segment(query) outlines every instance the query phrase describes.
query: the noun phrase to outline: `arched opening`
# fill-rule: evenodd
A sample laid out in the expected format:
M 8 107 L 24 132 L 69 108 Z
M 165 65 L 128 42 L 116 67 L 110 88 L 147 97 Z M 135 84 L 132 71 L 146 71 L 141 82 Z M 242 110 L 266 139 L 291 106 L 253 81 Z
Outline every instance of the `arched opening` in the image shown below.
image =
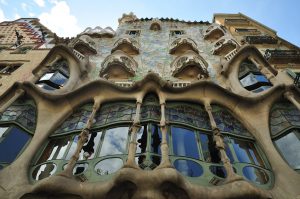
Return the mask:
M 300 172 L 300 152 L 299 154 L 300 148 L 300 111 L 291 103 L 287 101 L 279 101 L 273 105 L 270 114 L 270 131 L 273 142 L 279 153 L 287 163 L 290 167 L 299 172 Z
M 46 90 L 56 90 L 62 88 L 67 82 L 70 76 L 70 71 L 68 61 L 65 59 L 60 59 L 55 62 L 55 63 L 51 65 L 46 73 L 42 75 L 38 81 L 36 83 L 37 86 Z
M 18 99 L 7 108 L 4 112 L 0 114 L 0 149 L 3 153 L 0 153 L 0 169 L 7 166 L 13 162 L 24 150 L 29 143 L 35 131 L 37 114 L 36 111 L 36 105 L 32 99 L 25 95 Z
M 238 77 L 241 84 L 246 90 L 251 91 L 255 93 L 258 93 L 268 89 L 272 87 L 272 85 L 271 83 L 264 74 L 262 74 L 257 66 L 251 61 L 247 58 L 241 62 L 239 69 Z

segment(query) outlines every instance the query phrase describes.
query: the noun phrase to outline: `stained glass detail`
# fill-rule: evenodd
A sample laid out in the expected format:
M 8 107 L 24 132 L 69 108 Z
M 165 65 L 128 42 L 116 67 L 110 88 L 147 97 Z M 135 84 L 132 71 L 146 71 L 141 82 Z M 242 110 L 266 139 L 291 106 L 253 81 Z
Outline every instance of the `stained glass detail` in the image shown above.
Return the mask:
M 63 123 L 54 133 L 57 134 L 72 131 L 79 130 L 83 129 L 86 125 L 89 118 L 92 112 L 92 109 L 93 105 L 91 104 L 86 104 L 86 105 L 79 107 L 71 116 L 66 119 Z
M 32 132 L 34 132 L 36 125 L 36 118 L 37 116 L 36 111 L 36 107 L 33 100 L 29 99 L 25 97 L 22 97 L 17 100 L 11 105 L 2 113 L 0 113 L 0 123 L 7 122 L 15 122 L 19 124 L 19 125 Z
M 127 122 L 132 122 L 134 118 L 136 111 L 136 107 L 135 103 L 112 103 L 108 104 L 104 104 L 97 113 L 95 117 L 96 122 L 93 125 L 93 127 L 97 127 L 106 125 L 114 123 Z
M 208 115 L 203 106 L 199 105 L 192 106 L 187 104 L 181 103 L 180 104 L 174 103 L 167 103 L 166 110 L 166 119 L 171 123 L 183 123 L 187 125 L 202 129 L 211 130 L 210 121 Z
M 219 106 L 213 104 L 212 109 L 213 116 L 218 128 L 223 132 L 230 133 L 242 136 L 252 137 L 248 130 L 245 128 L 243 126 L 237 119 L 235 119 L 229 111 Z
M 271 110 L 270 115 L 270 123 L 271 135 L 274 136 L 278 134 L 283 131 L 292 127 L 300 127 L 300 111 L 291 103 L 286 101 L 284 102 L 279 102 L 274 105 Z

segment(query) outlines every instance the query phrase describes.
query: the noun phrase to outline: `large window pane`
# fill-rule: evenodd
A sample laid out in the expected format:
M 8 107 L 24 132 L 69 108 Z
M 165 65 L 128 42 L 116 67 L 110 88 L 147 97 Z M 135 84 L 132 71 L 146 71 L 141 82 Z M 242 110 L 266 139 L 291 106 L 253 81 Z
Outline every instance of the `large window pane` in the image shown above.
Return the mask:
M 152 124 L 151 140 L 151 152 L 159 154 L 161 154 L 161 150 L 160 146 L 162 139 L 162 134 L 160 128 L 157 124 L 154 124 L 153 126 Z
M 299 131 L 294 131 L 282 137 L 275 141 L 275 143 L 277 147 L 285 159 L 292 168 L 296 169 L 300 169 L 300 135 Z
M 193 131 L 183 128 L 175 127 L 171 127 L 172 137 L 173 145 L 173 149 L 174 155 L 179 156 L 191 157 L 192 158 L 199 159 L 199 154 L 197 145 L 196 140 L 195 134 Z
M 79 155 L 79 160 L 84 160 L 84 157 L 88 157 L 88 159 L 93 159 L 97 148 L 99 144 L 102 133 L 103 132 L 93 132 L 89 134 L 88 142 L 85 143 L 82 148 Z M 77 134 L 74 138 L 67 155 L 66 158 L 68 160 L 73 156 L 76 150 L 78 141 L 79 141 L 79 137 Z
M 8 130 L 10 131 L 3 134 L 3 139 L 0 143 L 0 152 L 1 150 L 0 157 L 0 162 L 10 163 L 15 160 L 15 159 L 21 151 L 30 138 L 30 137 L 27 133 L 16 127 L 12 127 Z
M 264 166 L 264 164 L 255 147 L 253 143 L 249 141 L 245 141 L 233 139 L 231 139 L 232 144 L 237 157 L 240 162 L 255 164 L 259 166 Z
M 126 152 L 127 141 L 128 135 L 129 127 L 120 127 L 116 128 L 108 129 L 105 133 L 104 139 L 103 142 L 101 149 L 100 156 L 112 155 L 119 154 L 125 154 Z
M 137 139 L 138 145 L 136 151 L 136 153 L 144 153 L 146 152 L 147 142 L 147 135 L 148 127 L 147 129 L 148 125 L 146 124 L 144 125 L 143 125 L 137 133 Z
M 204 160 L 208 162 L 219 163 L 221 160 L 219 156 L 219 152 L 217 148 L 216 148 L 211 135 L 204 134 L 200 134 L 201 146 Z
M 49 160 L 58 159 L 62 159 L 65 152 L 70 142 L 70 137 L 65 137 L 63 138 L 55 139 L 51 140 L 45 149 L 43 153 L 38 162 L 39 163 L 45 162 L 45 161 Z

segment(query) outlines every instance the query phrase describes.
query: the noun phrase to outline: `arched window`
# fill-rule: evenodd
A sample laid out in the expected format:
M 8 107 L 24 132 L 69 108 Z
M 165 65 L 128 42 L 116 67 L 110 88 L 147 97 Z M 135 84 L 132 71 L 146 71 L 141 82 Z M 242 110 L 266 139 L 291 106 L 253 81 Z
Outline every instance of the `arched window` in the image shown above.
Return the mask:
M 91 181 L 95 181 L 99 180 L 99 176 L 108 175 L 112 174 L 122 167 L 127 158 L 129 139 L 129 128 L 134 118 L 136 106 L 135 102 L 117 102 L 115 103 L 102 104 L 100 109 L 96 114 L 88 140 L 84 145 L 80 153 L 79 159 L 73 171 L 73 174 L 80 178 L 87 179 Z M 79 138 L 79 134 L 86 125 L 89 117 L 92 112 L 93 105 L 90 103 L 80 107 L 67 119 L 63 123 L 54 133 L 49 139 L 49 141 L 41 154 L 37 159 L 36 164 L 32 169 L 32 180 L 40 180 L 53 174 L 62 171 L 72 156 L 75 152 Z
M 36 122 L 36 108 L 35 104 L 32 100 L 25 96 L 23 96 L 17 100 L 2 113 L 0 115 L 0 151 L 3 151 L 0 154 L 0 169 L 8 165 L 14 161 L 21 153 L 29 142 L 35 130 Z
M 42 76 L 36 83 L 36 85 L 46 90 L 54 90 L 62 88 L 65 85 L 69 78 L 70 74 L 69 68 L 67 60 L 63 59 L 59 59 L 61 60 L 56 61 L 50 68 L 48 72 L 43 75 Z
M 300 112 L 294 105 L 287 101 L 284 101 L 275 103 L 273 106 L 270 113 L 270 126 L 271 136 L 274 143 L 277 149 L 281 155 L 292 168 L 299 172 L 300 170 Z
M 273 86 L 272 85 L 271 82 L 267 79 L 265 75 L 260 72 L 260 71 L 254 63 L 248 59 L 245 59 L 240 65 L 238 77 L 243 87 L 249 91 L 251 91 L 255 93 L 258 93 L 268 89 Z
M 243 126 L 238 120 L 234 118 L 232 114 L 227 110 L 221 106 L 213 105 L 212 110 L 215 121 L 223 136 L 226 147 L 225 149 L 228 157 L 233 165 L 236 173 L 242 176 L 246 179 L 258 185 L 265 187 L 270 187 L 272 182 L 272 173 L 269 168 L 268 162 L 255 141 L 254 137 Z

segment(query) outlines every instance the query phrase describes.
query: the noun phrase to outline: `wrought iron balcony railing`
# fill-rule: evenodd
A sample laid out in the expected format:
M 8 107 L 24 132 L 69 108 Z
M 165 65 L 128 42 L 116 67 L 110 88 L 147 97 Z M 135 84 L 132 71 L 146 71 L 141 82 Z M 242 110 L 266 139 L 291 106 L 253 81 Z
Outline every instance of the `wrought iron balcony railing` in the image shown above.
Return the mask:
M 267 49 L 264 56 L 269 62 L 276 63 L 300 63 L 300 51 L 294 50 L 273 50 Z
M 246 41 L 250 44 L 275 44 L 279 41 L 278 40 L 270 36 L 246 36 Z

